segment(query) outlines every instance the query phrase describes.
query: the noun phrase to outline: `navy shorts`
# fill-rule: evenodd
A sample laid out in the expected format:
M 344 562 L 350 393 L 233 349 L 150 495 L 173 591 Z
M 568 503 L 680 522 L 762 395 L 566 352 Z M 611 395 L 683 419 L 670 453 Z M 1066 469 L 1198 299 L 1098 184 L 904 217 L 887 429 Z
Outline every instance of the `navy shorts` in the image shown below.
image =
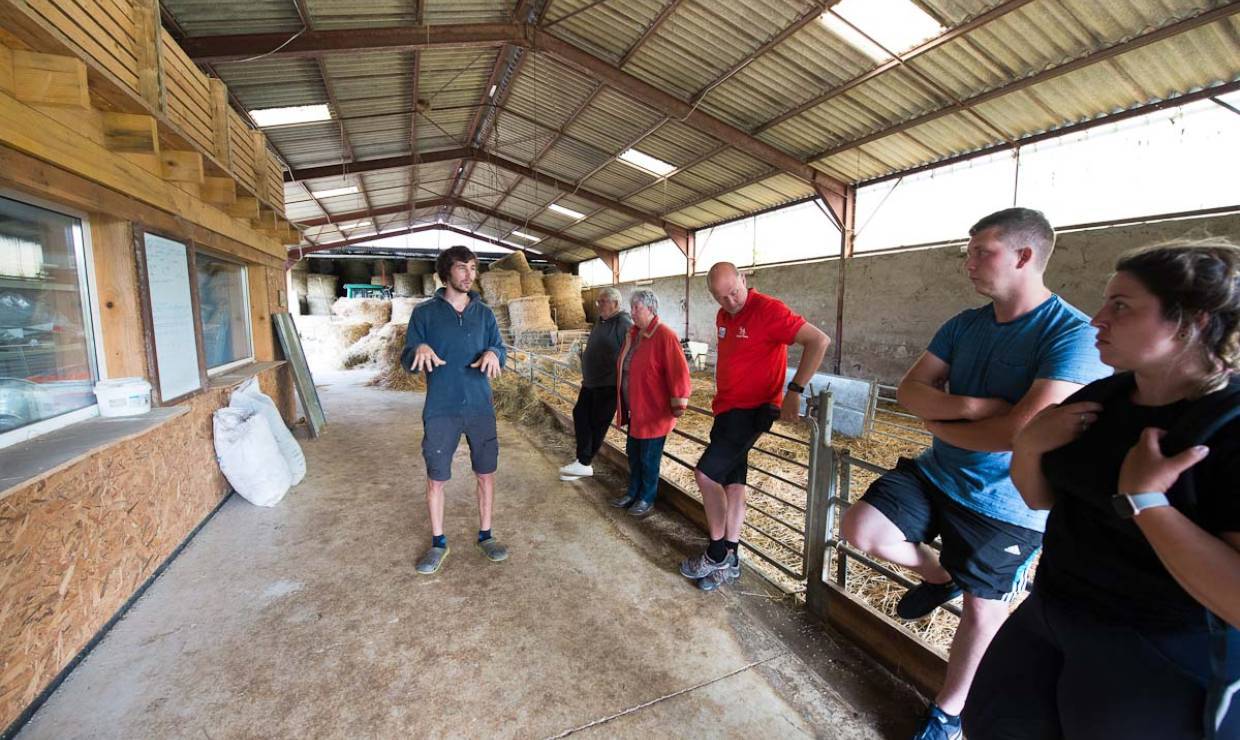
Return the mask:
M 710 433 L 709 444 L 697 463 L 697 469 L 713 481 L 724 486 L 738 484 L 743 485 L 747 482 L 748 454 L 761 435 L 769 430 L 780 413 L 778 408 L 770 404 L 750 409 L 733 409 L 715 416 Z
M 1009 601 L 1025 589 L 1030 564 L 1041 546 L 1042 533 L 992 518 L 971 510 L 946 495 L 924 475 L 912 459 L 900 458 L 895 468 L 873 482 L 861 500 L 877 509 L 903 533 L 907 541 L 915 543 L 930 543 L 938 536 L 942 542 L 940 562 L 964 591 L 982 599 Z
M 498 460 L 498 442 L 495 415 L 482 414 L 465 416 L 459 415 L 432 417 L 423 421 L 424 433 L 422 444 L 422 452 L 429 479 L 437 481 L 447 481 L 451 479 L 452 460 L 458 446 L 461 435 L 465 435 L 470 451 L 472 470 L 478 474 L 488 474 L 496 472 Z

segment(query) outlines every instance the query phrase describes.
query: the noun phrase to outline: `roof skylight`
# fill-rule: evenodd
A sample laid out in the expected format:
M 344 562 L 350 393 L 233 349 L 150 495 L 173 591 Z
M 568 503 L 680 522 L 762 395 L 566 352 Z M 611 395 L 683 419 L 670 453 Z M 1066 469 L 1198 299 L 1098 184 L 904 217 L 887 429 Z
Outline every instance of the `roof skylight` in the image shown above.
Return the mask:
M 675 170 L 675 166 L 635 149 L 629 149 L 618 156 L 619 160 L 631 166 L 659 176 L 664 176 Z
M 511 231 L 511 236 L 513 236 L 527 240 L 532 242 L 536 242 L 541 241 L 540 237 L 535 236 L 519 231 Z
M 568 217 L 572 219 L 577 220 L 584 218 L 585 214 L 579 212 L 558 204 L 559 203 L 553 203 L 548 206 L 548 209 L 555 212 Z
M 316 198 L 326 198 L 357 193 L 359 189 L 355 186 L 346 186 L 319 191 L 312 191 L 312 195 Z
M 846 42 L 878 62 L 884 62 L 892 58 L 883 48 L 900 55 L 929 39 L 944 33 L 946 29 L 910 0 L 843 0 L 821 16 L 822 23 Z
M 315 104 L 309 105 L 258 109 L 249 111 L 250 116 L 259 127 L 266 127 L 307 123 L 330 120 L 331 116 L 328 104 Z

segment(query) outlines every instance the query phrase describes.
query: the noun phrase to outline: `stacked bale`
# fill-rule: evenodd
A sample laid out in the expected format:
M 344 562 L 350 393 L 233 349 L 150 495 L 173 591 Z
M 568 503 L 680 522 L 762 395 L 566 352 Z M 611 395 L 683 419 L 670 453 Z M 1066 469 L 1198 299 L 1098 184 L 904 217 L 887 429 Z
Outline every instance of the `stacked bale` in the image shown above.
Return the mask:
M 434 273 L 434 261 L 429 260 L 409 259 L 406 262 L 406 272 L 412 275 L 425 275 Z
M 375 274 L 370 277 L 370 284 L 375 285 L 381 285 L 391 287 L 393 286 L 393 280 L 394 276 L 391 274 Z
M 491 264 L 490 270 L 506 270 L 515 271 L 521 273 L 530 273 L 531 269 L 523 252 L 513 252 L 513 253 Z
M 551 317 L 550 298 L 544 294 L 513 299 L 506 306 L 510 319 L 512 329 L 513 343 L 518 346 L 546 346 L 555 344 L 557 326 Z
M 551 301 L 557 326 L 562 329 L 582 329 L 587 327 L 581 292 L 581 277 L 561 272 L 544 276 L 544 284 Z
M 390 323 L 396 323 L 407 324 L 414 309 L 418 304 L 424 301 L 424 298 L 396 297 L 391 302 L 391 310 Z
M 331 314 L 331 306 L 336 298 L 339 278 L 334 275 L 307 273 L 307 299 L 309 315 L 325 316 Z
M 392 308 L 390 300 L 366 298 L 339 298 L 331 305 L 331 313 L 346 319 L 357 321 L 364 321 L 376 326 L 389 323 Z
M 432 296 L 442 284 L 438 276 L 432 273 L 422 275 L 422 295 Z
M 520 272 L 506 270 L 491 270 L 479 276 L 483 296 L 487 303 L 493 307 L 505 304 L 511 300 L 522 296 L 522 284 Z
M 596 301 L 601 291 L 600 287 L 582 289 L 582 298 L 583 306 L 587 320 L 591 324 L 596 323 L 599 319 L 598 307 Z
M 293 266 L 290 272 L 292 295 L 289 296 L 289 302 L 290 310 L 299 315 L 308 314 L 308 275 L 309 266 L 306 260 L 302 260 Z
M 412 296 L 422 289 L 422 285 L 421 276 L 407 273 L 398 273 L 393 275 L 394 287 L 393 294 L 398 297 L 407 297 Z
M 531 271 L 520 273 L 522 296 L 545 295 L 546 291 L 543 282 L 543 274 Z

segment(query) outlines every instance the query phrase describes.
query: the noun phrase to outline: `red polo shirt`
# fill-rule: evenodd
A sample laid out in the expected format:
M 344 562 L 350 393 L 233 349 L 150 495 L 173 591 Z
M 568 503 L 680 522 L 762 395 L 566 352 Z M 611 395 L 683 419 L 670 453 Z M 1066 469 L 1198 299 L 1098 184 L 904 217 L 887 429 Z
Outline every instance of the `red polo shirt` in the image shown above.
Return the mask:
M 734 316 L 720 308 L 716 318 L 717 339 L 716 392 L 711 408 L 716 416 L 731 409 L 755 408 L 766 404 L 780 405 L 782 401 L 787 363 L 787 349 L 806 320 L 792 311 L 781 301 L 750 288 L 743 309 Z

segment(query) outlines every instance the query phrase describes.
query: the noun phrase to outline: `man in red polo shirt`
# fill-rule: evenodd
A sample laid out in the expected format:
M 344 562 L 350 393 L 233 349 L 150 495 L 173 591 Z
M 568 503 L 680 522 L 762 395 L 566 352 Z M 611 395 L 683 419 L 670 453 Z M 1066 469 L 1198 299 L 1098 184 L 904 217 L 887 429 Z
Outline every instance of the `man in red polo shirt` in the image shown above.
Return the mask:
M 712 405 L 714 417 L 709 444 L 698 462 L 695 477 L 701 491 L 709 528 L 710 544 L 704 553 L 681 562 L 681 574 L 696 581 L 700 589 L 710 592 L 740 576 L 738 548 L 746 507 L 747 460 L 749 451 L 776 419 L 792 421 L 799 417 L 800 393 L 822 362 L 830 342 L 826 334 L 789 309 L 783 302 L 747 287 L 745 278 L 731 262 L 715 263 L 707 276 L 710 292 L 721 307 L 716 318 L 717 339 L 716 392 Z M 784 395 L 788 345 L 795 343 L 803 346 L 799 366 Z

